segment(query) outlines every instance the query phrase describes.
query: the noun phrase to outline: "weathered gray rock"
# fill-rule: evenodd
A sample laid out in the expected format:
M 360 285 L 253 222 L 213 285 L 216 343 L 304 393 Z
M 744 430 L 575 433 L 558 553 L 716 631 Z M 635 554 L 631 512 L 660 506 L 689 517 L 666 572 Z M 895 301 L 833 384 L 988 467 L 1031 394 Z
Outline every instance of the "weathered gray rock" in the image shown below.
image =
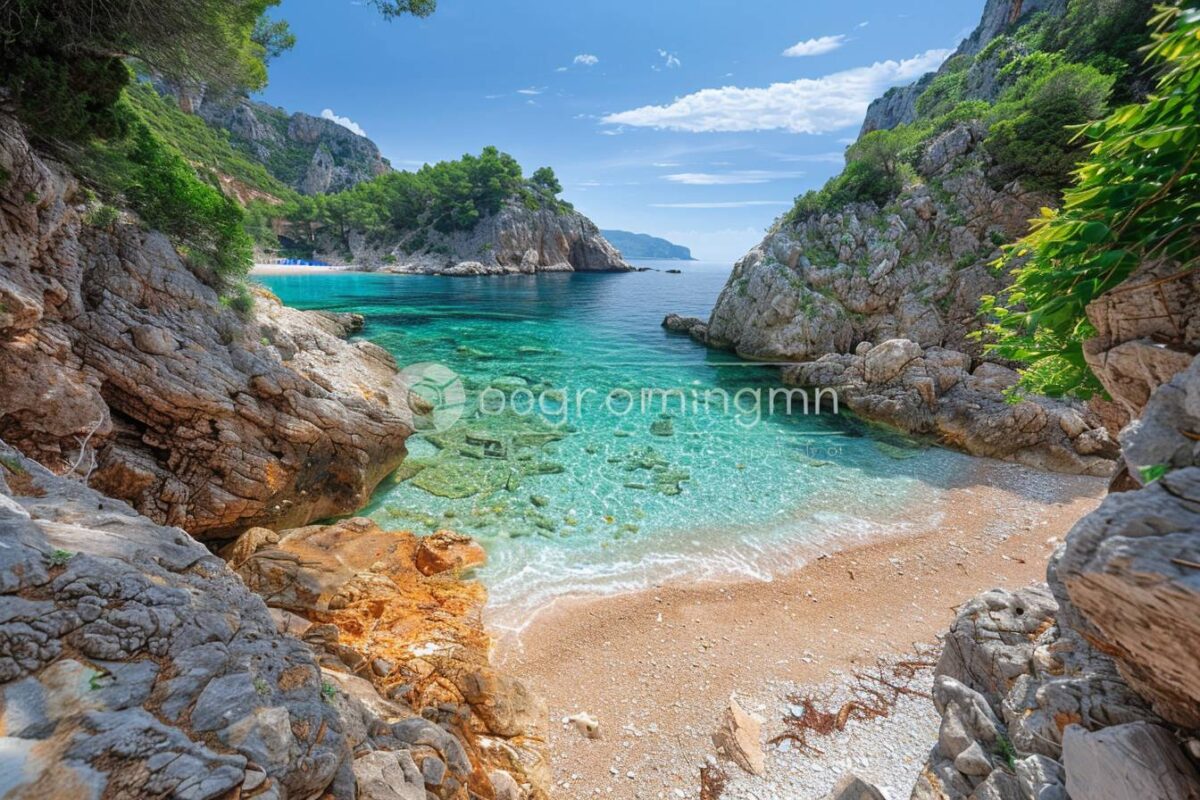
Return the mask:
M 0 676 L 3 722 L 0 756 L 0 794 L 19 796 L 160 796 L 210 798 L 269 781 L 277 796 L 313 796 L 330 787 L 350 755 L 341 719 L 322 697 L 320 676 L 310 650 L 298 641 L 278 634 L 265 606 L 220 561 L 181 530 L 157 526 L 124 504 L 52 474 L 0 443 Z
M 1002 366 L 986 363 L 969 372 L 971 360 L 966 354 L 937 348 L 922 349 L 916 342 L 902 339 L 886 341 L 873 347 L 861 344 L 854 355 L 829 354 L 815 361 L 784 368 L 784 381 L 804 387 L 835 390 L 841 404 L 863 418 L 910 433 L 933 436 L 944 444 L 974 455 L 1008 460 L 1051 471 L 1100 476 L 1110 475 L 1116 466 L 1117 448 L 1100 419 L 1081 406 L 1042 398 L 1028 398 L 1014 405 L 1002 393 L 1017 381 L 1017 373 Z
M 1177 374 L 1158 388 L 1143 409 L 1141 417 L 1130 424 L 1121 434 L 1122 454 L 1134 477 L 1144 483 L 1144 470 L 1158 468 L 1178 469 L 1193 466 L 1200 466 L 1200 357 L 1192 360 L 1189 367 Z
M 831 353 L 848 353 L 860 342 L 905 338 L 924 346 L 944 346 L 978 356 L 981 346 L 966 336 L 978 328 L 979 297 L 999 291 L 1005 279 L 988 266 L 1000 253 L 998 245 L 1023 235 L 1041 207 L 1053 204 L 1051 197 L 1025 191 L 1015 184 L 994 190 L 987 174 L 992 162 L 980 146 L 981 131 L 976 125 L 961 125 L 932 141 L 921 164 L 923 183 L 908 188 L 886 209 L 860 203 L 794 223 L 779 222 L 761 243 L 736 264 L 709 320 L 709 341 L 752 358 L 806 361 Z
M 852 773 L 846 773 L 835 785 L 830 793 L 826 795 L 825 800 L 884 800 L 882 793 L 872 785 Z
M 358 800 L 426 800 L 425 781 L 408 751 L 373 751 L 354 761 L 354 773 L 357 784 Z
M 682 317 L 674 313 L 666 315 L 662 323 L 662 327 L 670 332 L 687 334 L 693 339 L 702 344 L 707 344 L 707 324 L 701 319 L 694 317 Z
M 1064 763 L 1066 775 L 1066 789 L 1072 800 L 1200 800 L 1200 775 L 1183 753 L 1175 737 L 1165 728 L 1145 723 L 1132 723 L 1089 732 L 1078 726 L 1068 727 L 1064 737 Z
M 216 293 L 193 274 L 163 236 L 123 223 L 104 230 L 85 225 L 86 206 L 78 183 L 32 151 L 17 125 L 4 117 L 0 121 L 0 165 L 10 177 L 0 186 L 0 260 L 4 265 L 0 285 L 0 391 L 0 438 L 59 472 L 91 473 L 91 486 L 128 502 L 157 522 L 180 526 L 199 536 L 224 536 L 250 525 L 292 526 L 360 508 L 378 482 L 402 460 L 411 415 L 393 363 L 377 349 L 343 342 L 347 328 L 332 317 L 289 310 L 265 293 L 259 295 L 253 315 L 246 320 L 222 305 Z
M 1195 654 L 1200 651 L 1200 486 L 1200 468 L 1192 467 L 1173 472 L 1139 491 L 1109 495 L 1097 511 L 1084 518 L 1071 531 L 1051 570 L 1051 585 L 1064 609 L 1059 623 L 1071 625 L 1114 657 L 1127 681 L 1166 719 L 1187 727 L 1200 727 L 1200 676 L 1194 668 Z
M 1042 755 L 1032 755 L 1017 762 L 1015 769 L 1023 797 L 1027 800 L 1067 800 L 1065 785 L 1065 770 L 1059 762 Z
M 1096 329 L 1096 336 L 1084 343 L 1084 353 L 1088 364 L 1110 394 L 1125 410 L 1131 419 L 1138 417 L 1155 390 L 1189 365 L 1200 348 L 1200 271 L 1181 270 L 1176 263 L 1154 262 L 1142 267 L 1119 286 L 1096 299 L 1087 308 L 1088 319 Z
M 590 219 L 575 211 L 549 209 L 531 210 L 517 202 L 506 204 L 497 214 L 482 219 L 472 230 L 447 234 L 431 229 L 422 232 L 420 249 L 413 249 L 406 241 L 382 243 L 358 233 L 351 233 L 348 241 L 355 265 L 365 269 L 399 273 L 438 274 L 461 276 L 528 274 L 543 272 L 621 272 L 634 270 L 605 238 Z
M 937 674 L 947 676 L 984 694 L 990 704 L 997 707 L 1019 676 L 1028 675 L 1034 669 L 1033 658 L 1038 638 L 1053 622 L 1058 605 L 1046 587 L 1031 587 L 1014 592 L 998 589 L 987 592 L 967 602 L 959 611 L 946 637 L 943 652 L 937 668 Z

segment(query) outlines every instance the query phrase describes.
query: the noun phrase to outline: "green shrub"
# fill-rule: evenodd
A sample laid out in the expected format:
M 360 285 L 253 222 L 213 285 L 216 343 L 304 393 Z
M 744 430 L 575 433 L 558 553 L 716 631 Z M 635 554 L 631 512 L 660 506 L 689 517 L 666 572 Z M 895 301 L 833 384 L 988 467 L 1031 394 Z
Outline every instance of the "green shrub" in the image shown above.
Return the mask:
M 1055 191 L 1069 183 L 1071 174 L 1083 153 L 1073 128 L 1091 121 L 1102 115 L 1114 79 L 1090 66 L 1075 64 L 1063 64 L 1042 75 L 1034 73 L 1018 81 L 1010 95 L 1019 97 L 1022 110 L 1014 116 L 1000 119 L 992 124 L 985 145 L 997 162 L 996 178 L 1001 183 L 1018 177 L 1030 188 Z M 993 118 L 1011 110 L 1011 102 L 999 105 L 993 112 Z
M 1161 70 L 1155 91 L 1144 104 L 1125 106 L 1085 128 L 1089 156 L 1082 164 L 1059 212 L 1046 212 L 1028 236 L 1008 250 L 1005 264 L 1022 264 L 1013 271 L 1013 284 L 999 297 L 984 297 L 982 311 L 992 320 L 987 329 L 992 354 L 1029 364 L 1021 380 L 1026 389 L 1043 394 L 1087 396 L 1101 390 L 1083 357 L 1083 342 L 1095 334 L 1084 312 L 1088 304 L 1126 279 L 1141 263 L 1160 259 L 1182 271 L 1200 267 L 1200 217 L 1196 212 L 1196 199 L 1200 194 L 1200 118 L 1196 113 L 1197 88 L 1200 84 L 1200 11 L 1165 7 L 1153 21 L 1157 31 L 1147 61 Z
M 120 218 L 120 214 L 119 210 L 105 203 L 101 203 L 87 212 L 84 217 L 84 222 L 93 227 L 104 229 L 111 229 Z

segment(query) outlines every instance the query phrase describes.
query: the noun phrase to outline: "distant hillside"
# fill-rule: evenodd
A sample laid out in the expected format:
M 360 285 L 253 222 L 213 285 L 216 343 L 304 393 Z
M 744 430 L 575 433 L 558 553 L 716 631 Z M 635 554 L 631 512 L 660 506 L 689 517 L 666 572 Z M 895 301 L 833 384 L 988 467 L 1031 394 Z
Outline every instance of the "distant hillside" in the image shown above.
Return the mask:
M 159 81 L 157 90 L 174 98 L 183 110 L 197 116 L 224 136 L 234 149 L 263 165 L 274 178 L 296 191 L 309 196 L 340 192 L 393 170 L 381 153 L 375 143 L 330 120 L 299 112 L 290 114 L 285 110 L 241 96 L 206 96 L 202 93 L 180 91 L 176 86 Z
M 602 230 L 601 234 L 627 258 L 675 260 L 696 260 L 692 256 L 689 248 L 671 242 L 661 238 L 619 230 Z

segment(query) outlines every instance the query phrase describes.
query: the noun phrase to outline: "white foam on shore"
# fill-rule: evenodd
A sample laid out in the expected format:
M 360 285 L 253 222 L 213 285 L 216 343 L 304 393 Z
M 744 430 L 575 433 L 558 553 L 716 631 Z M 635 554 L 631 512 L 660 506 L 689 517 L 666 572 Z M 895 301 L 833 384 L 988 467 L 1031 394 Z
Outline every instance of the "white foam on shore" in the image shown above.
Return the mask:
M 740 532 L 732 541 L 727 538 L 728 531 L 704 530 L 661 532 L 648 541 L 638 542 L 605 560 L 579 560 L 580 552 L 556 548 L 543 548 L 536 563 L 526 563 L 511 572 L 503 556 L 481 576 L 489 588 L 488 625 L 502 635 L 519 636 L 538 615 L 562 601 L 604 597 L 647 591 L 670 584 L 714 584 L 745 581 L 771 582 L 777 577 L 794 572 L 830 550 L 849 548 L 884 536 L 909 536 L 940 521 L 941 514 L 929 515 L 927 524 L 893 520 L 886 523 L 824 510 L 768 529 L 760 526 Z

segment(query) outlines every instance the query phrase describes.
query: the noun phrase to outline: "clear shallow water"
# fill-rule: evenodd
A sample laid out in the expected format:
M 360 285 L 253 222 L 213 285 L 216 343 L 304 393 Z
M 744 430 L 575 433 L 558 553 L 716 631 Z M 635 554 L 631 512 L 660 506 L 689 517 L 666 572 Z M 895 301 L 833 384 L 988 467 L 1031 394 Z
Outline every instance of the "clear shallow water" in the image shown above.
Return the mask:
M 683 275 L 662 272 L 463 278 L 350 274 L 262 276 L 261 281 L 293 307 L 362 312 L 368 321 L 362 336 L 390 350 L 401 365 L 436 361 L 460 375 L 467 395 L 466 415 L 447 431 L 418 434 L 409 440 L 410 457 L 394 481 L 386 481 L 364 513 L 382 524 L 425 532 L 448 527 L 474 535 L 488 548 L 490 561 L 481 574 L 491 593 L 494 625 L 519 627 L 532 610 L 562 595 L 646 588 L 673 578 L 745 575 L 765 578 L 831 539 L 871 535 L 886 525 L 895 532 L 896 509 L 924 501 L 930 486 L 944 485 L 969 465 L 966 457 L 881 434 L 843 416 L 802 414 L 798 397 L 789 415 L 779 394 L 772 413 L 769 390 L 780 386 L 777 369 L 709 350 L 659 327 L 666 312 L 706 317 L 727 276 L 728 266 L 696 262 L 638 262 L 645 266 L 682 269 Z M 643 390 L 673 392 L 644 397 Z M 481 397 L 490 413 L 478 410 Z

